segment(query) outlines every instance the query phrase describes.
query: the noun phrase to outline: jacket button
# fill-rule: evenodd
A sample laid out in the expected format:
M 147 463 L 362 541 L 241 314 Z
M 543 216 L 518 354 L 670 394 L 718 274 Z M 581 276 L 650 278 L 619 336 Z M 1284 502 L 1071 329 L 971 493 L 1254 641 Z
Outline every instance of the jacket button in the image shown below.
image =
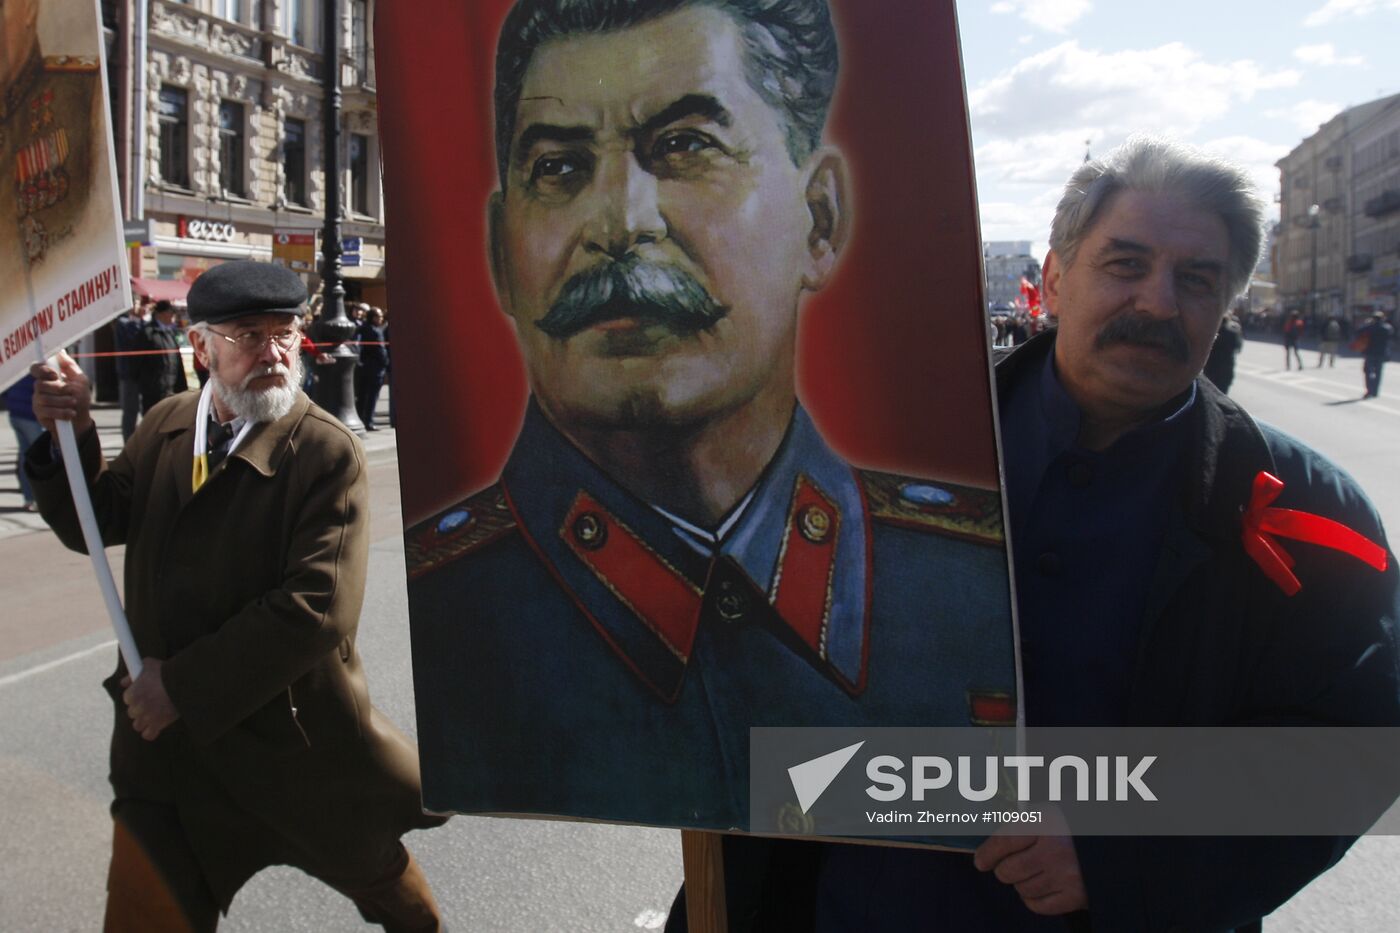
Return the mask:
M 717 611 L 722 619 L 729 622 L 735 622 L 742 621 L 747 613 L 748 607 L 748 601 L 743 593 L 735 591 L 731 581 L 723 581 L 720 585 L 721 593 L 715 603 Z
M 607 537 L 607 528 L 596 514 L 591 512 L 585 512 L 576 518 L 573 525 L 573 534 L 577 542 L 586 549 L 595 550 L 603 546 Z
M 1053 552 L 1046 552 L 1039 555 L 1036 561 L 1037 568 L 1041 574 L 1048 576 L 1054 576 L 1059 574 L 1062 568 L 1061 561 L 1057 554 Z
M 832 523 L 830 515 L 821 507 L 814 505 L 810 505 L 803 509 L 799 521 L 799 529 L 804 538 L 813 544 L 820 544 L 826 541 L 830 535 Z

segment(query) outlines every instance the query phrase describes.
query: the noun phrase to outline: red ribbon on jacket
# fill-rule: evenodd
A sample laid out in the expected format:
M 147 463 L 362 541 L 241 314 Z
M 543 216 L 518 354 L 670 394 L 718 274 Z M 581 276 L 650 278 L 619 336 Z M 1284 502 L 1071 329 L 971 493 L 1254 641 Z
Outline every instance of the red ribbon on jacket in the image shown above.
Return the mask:
M 1283 481 L 1262 470 L 1254 478 L 1251 499 L 1243 518 L 1243 545 L 1246 552 L 1261 568 L 1265 574 L 1289 596 L 1295 595 L 1303 586 L 1292 571 L 1295 561 L 1273 537 L 1278 536 L 1314 544 L 1345 553 L 1383 572 L 1387 567 L 1387 554 L 1384 548 L 1342 524 L 1318 515 L 1295 510 L 1270 507 L 1284 489 Z

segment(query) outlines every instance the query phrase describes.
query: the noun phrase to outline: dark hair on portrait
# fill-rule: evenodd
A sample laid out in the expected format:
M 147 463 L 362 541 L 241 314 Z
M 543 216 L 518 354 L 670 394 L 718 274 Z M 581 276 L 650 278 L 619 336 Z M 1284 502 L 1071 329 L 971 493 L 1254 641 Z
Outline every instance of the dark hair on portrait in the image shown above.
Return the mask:
M 819 145 L 836 82 L 838 66 L 837 42 L 826 0 L 519 0 L 506 18 L 498 41 L 495 78 L 496 150 L 502 188 L 506 183 L 518 104 L 526 73 L 536 48 L 552 39 L 580 34 L 605 33 L 628 28 L 690 6 L 710 6 L 731 16 L 741 27 L 747 51 L 748 82 L 763 100 L 783 117 L 790 157 L 800 166 Z

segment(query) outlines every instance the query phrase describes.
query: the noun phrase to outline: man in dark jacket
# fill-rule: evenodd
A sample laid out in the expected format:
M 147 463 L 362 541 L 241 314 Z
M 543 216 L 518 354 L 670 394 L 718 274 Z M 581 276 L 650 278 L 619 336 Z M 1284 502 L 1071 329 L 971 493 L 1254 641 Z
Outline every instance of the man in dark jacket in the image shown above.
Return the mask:
M 189 292 L 194 349 L 209 363 L 212 378 L 203 391 L 170 398 L 151 411 L 117 457 L 106 461 L 89 412 L 89 384 L 73 360 L 61 355 L 60 370 L 36 363 L 35 414 L 50 431 L 56 418 L 71 419 L 105 545 L 125 544 L 125 605 L 143 668 L 133 679 L 122 663 L 104 685 L 114 702 L 115 721 L 110 753 L 114 827 L 105 930 L 213 930 L 244 881 L 269 864 L 295 865 L 353 899 L 363 916 L 396 931 L 438 930 L 440 919 L 425 877 L 399 840 L 405 831 L 441 822 L 422 813 L 416 749 L 371 703 L 356 641 L 369 549 L 368 476 L 363 450 L 352 434 L 299 391 L 297 317 L 306 292 L 297 274 L 268 264 L 235 261 L 203 273 Z M 69 548 L 85 546 L 63 471 L 47 438 L 40 438 L 25 461 L 43 516 Z
M 1223 393 L 1228 393 L 1235 374 L 1236 360 L 1243 346 L 1243 337 L 1242 328 L 1233 313 L 1227 313 L 1221 321 L 1217 334 L 1204 367 L 1204 375 Z
M 144 416 L 159 402 L 170 395 L 186 391 L 188 386 L 180 350 L 181 342 L 175 319 L 175 308 L 169 300 L 161 300 L 156 303 L 151 318 L 142 328 L 145 348 L 154 351 L 136 358 Z
M 359 359 L 355 374 L 356 406 L 360 419 L 368 431 L 378 430 L 374 424 L 374 413 L 390 362 L 387 335 L 383 312 L 378 308 L 370 308 L 364 321 L 357 329 L 355 338 L 359 345 Z
M 117 352 L 115 363 L 119 384 L 119 398 L 122 412 L 121 429 L 123 442 L 129 439 L 135 429 L 142 410 L 142 368 L 146 360 L 139 352 L 151 348 L 144 331 L 149 317 L 149 307 L 145 298 L 138 297 L 135 305 L 129 312 L 118 317 L 113 323 L 114 346 Z
M 1358 341 L 1363 347 L 1363 370 L 1366 389 L 1365 398 L 1373 398 L 1378 396 L 1383 366 L 1389 357 L 1389 346 L 1394 334 L 1394 328 L 1386 320 L 1383 312 L 1375 312 L 1370 323 L 1358 332 Z
M 1075 171 L 1057 211 L 1043 274 L 1045 300 L 1058 326 L 1010 354 L 996 368 L 1014 557 L 1028 726 L 1109 726 L 1396 725 L 1400 720 L 1396 643 L 1397 571 L 1389 550 L 1383 572 L 1320 545 L 1286 542 L 1300 590 L 1292 593 L 1244 550 L 1244 520 L 1263 472 L 1283 481 L 1276 506 L 1325 516 L 1385 547 L 1379 516 L 1353 481 L 1319 454 L 1277 431 L 1261 425 L 1199 375 L 1225 309 L 1247 283 L 1259 251 L 1262 206 L 1240 170 L 1162 141 L 1139 139 Z M 825 851 L 817 901 L 817 929 L 1247 930 L 1343 855 L 1352 839 L 1331 837 L 1191 838 L 993 836 L 969 859 L 950 854 L 836 845 Z

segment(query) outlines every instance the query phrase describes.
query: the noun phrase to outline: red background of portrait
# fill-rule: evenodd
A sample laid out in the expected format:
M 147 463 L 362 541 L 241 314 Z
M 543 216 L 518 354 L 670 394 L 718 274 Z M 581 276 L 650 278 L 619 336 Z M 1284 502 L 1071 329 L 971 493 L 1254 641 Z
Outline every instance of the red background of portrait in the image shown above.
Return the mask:
M 825 136 L 849 157 L 853 178 L 854 230 L 834 280 L 823 292 L 805 297 L 800 314 L 799 393 L 831 445 L 855 464 L 985 486 L 997 484 L 980 242 L 965 96 L 952 0 L 832 0 L 841 50 L 839 87 Z M 492 97 L 495 40 L 511 0 L 417 0 L 386 9 L 374 24 L 386 208 L 390 311 L 403 509 L 412 523 L 495 480 L 515 440 L 528 392 L 512 326 L 496 304 L 487 261 L 485 206 L 496 186 Z

